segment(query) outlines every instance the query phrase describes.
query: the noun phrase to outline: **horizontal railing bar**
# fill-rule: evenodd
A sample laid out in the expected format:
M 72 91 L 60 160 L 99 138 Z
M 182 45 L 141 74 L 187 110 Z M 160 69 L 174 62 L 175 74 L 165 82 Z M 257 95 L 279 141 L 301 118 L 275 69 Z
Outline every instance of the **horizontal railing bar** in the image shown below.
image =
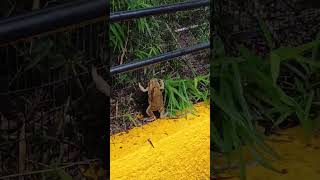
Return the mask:
M 109 18 L 111 22 L 123 21 L 126 20 L 148 16 L 155 15 L 170 13 L 187 10 L 193 9 L 205 6 L 209 6 L 209 0 L 194 0 L 188 2 L 178 3 L 170 5 L 164 5 L 156 7 L 147 8 L 135 10 L 123 11 L 111 13 Z
M 2 20 L 0 20 L 0 44 L 2 44 L 32 36 L 50 31 L 68 26 L 77 24 L 94 19 L 96 19 L 100 17 L 107 16 L 107 9 L 108 9 L 106 0 L 79 0 L 74 2 L 49 8 L 42 9 L 21 15 L 13 17 L 5 18 Z
M 121 73 L 140 68 L 150 65 L 162 62 L 171 60 L 171 59 L 189 54 L 206 49 L 210 48 L 210 43 L 202 43 L 191 47 L 183 48 L 181 48 L 177 50 L 165 53 L 164 53 L 160 55 L 145 59 L 141 60 L 134 60 L 133 62 L 121 65 L 116 66 L 111 68 L 110 70 L 110 74 L 113 75 Z

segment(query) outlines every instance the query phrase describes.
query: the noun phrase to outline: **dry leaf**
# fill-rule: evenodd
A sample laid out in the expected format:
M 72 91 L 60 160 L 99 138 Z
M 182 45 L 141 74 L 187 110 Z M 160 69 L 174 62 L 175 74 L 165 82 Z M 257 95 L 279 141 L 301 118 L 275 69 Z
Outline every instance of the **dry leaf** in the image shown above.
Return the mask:
M 136 116 L 136 119 L 141 120 L 145 117 L 140 113 L 139 112 Z
M 91 72 L 94 83 L 95 81 L 96 87 L 97 89 L 108 97 L 110 96 L 110 87 L 108 83 L 99 75 L 98 75 L 96 67 L 92 66 L 92 74 Z
M 90 164 L 88 169 L 83 172 L 83 176 L 90 179 L 97 180 L 102 177 L 104 177 L 105 174 L 103 169 L 100 166 L 98 170 L 97 169 L 95 164 Z
M 19 173 L 24 173 L 25 169 L 26 150 L 25 132 L 25 123 L 23 123 L 23 126 L 21 128 L 19 140 Z M 24 180 L 24 176 L 20 176 L 19 179 L 20 180 Z

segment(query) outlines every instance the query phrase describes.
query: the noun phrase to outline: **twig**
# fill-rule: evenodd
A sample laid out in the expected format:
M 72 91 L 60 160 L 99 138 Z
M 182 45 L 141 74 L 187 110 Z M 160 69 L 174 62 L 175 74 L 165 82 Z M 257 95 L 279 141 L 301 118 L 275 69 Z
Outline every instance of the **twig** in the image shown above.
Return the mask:
M 6 15 L 8 17 L 12 14 L 15 9 L 16 3 L 17 2 L 12 3 L 14 2 L 11 2 L 11 0 L 7 1 L 12 5 L 10 9 Z
M 187 65 L 192 72 L 194 78 L 195 76 L 196 78 L 196 75 L 191 63 L 190 62 L 187 58 L 188 56 L 190 59 L 194 59 L 189 55 L 185 56 L 180 57 L 182 58 L 182 63 L 183 61 L 186 65 L 186 67 Z M 182 48 L 182 46 L 180 42 L 178 40 L 172 31 L 172 30 L 167 23 L 165 23 L 167 28 L 177 44 L 178 44 L 179 48 Z
M 119 112 L 118 107 L 119 109 L 118 101 L 117 99 L 116 104 L 116 110 L 115 114 L 117 118 L 119 113 L 117 112 Z
M 154 149 L 155 148 L 153 144 L 149 138 L 148 141 L 151 145 Z
M 19 167 L 19 173 L 21 173 L 25 171 L 25 166 L 26 152 L 26 148 L 25 131 L 25 120 L 22 121 L 24 121 L 22 126 L 21 129 L 20 135 L 19 140 L 20 138 L 19 147 L 19 157 L 18 161 Z M 19 180 L 24 180 L 24 177 L 19 177 Z
M 122 53 L 120 57 L 120 62 L 119 63 L 120 65 L 123 64 L 123 60 L 125 55 L 127 51 L 127 46 L 129 38 L 129 34 L 130 30 L 129 25 L 130 25 L 128 21 L 127 35 L 126 41 L 125 42 L 125 46 L 122 50 Z
M 188 27 L 186 27 L 180 28 L 175 30 L 175 32 L 180 32 L 185 31 L 196 28 L 200 26 L 207 25 L 207 23 L 202 23 L 204 24 L 196 25 L 192 25 Z
M 49 168 L 50 166 L 46 164 L 39 162 L 27 159 L 26 160 L 26 161 L 31 163 L 43 166 Z
M 236 164 L 232 164 L 234 165 L 219 166 L 216 166 L 213 168 L 217 171 L 225 171 L 229 170 L 236 169 L 240 168 L 240 166 Z M 258 162 L 254 161 L 250 161 L 252 162 L 248 162 L 247 165 L 247 166 L 252 167 L 257 166 L 258 164 Z
M 49 140 L 53 140 L 57 142 L 63 143 L 67 143 L 66 144 L 74 146 L 76 148 L 80 148 L 80 146 L 71 141 L 66 140 L 62 139 L 59 139 L 55 137 L 47 136 L 42 136 L 45 138 Z
M 266 140 L 272 142 L 285 143 L 292 143 L 293 141 L 292 140 L 282 139 L 268 139 Z
M 47 169 L 35 171 L 23 173 L 14 174 L 0 177 L 0 179 L 7 179 L 17 177 L 29 175 L 44 173 L 53 172 L 51 171 L 56 171 L 58 169 L 64 169 L 72 167 L 78 165 L 89 164 L 87 163 L 93 162 L 98 160 L 100 159 L 91 159 L 93 160 L 81 161 L 73 163 L 71 163 L 67 165 L 60 167 Z
M 41 9 L 40 8 L 40 0 L 33 0 L 32 9 L 33 10 Z
M 88 160 L 75 162 L 78 163 L 75 165 L 83 165 L 88 164 L 95 161 L 100 161 L 100 159 L 90 159 Z M 73 163 L 62 163 L 62 165 L 71 165 L 75 163 Z
M 28 91 L 32 91 L 37 89 L 41 89 L 52 85 L 61 83 L 72 79 L 75 78 L 75 77 L 70 77 L 66 78 L 59 80 L 47 83 L 44 83 L 43 85 L 36 87 L 29 88 L 17 90 L 15 91 L 11 91 L 4 93 L 0 93 L 1 96 L 5 96 L 7 95 L 19 93 Z M 87 75 L 90 73 L 88 72 L 84 72 L 82 73 L 78 73 L 76 77 L 84 76 L 82 75 Z M 96 68 L 97 70 L 102 69 L 106 68 L 104 67 L 106 66 L 101 66 L 103 67 Z
M 97 72 L 97 70 L 95 66 L 92 66 L 92 73 L 91 71 L 92 78 L 96 85 L 96 88 L 101 92 L 107 97 L 110 97 L 110 86 Z

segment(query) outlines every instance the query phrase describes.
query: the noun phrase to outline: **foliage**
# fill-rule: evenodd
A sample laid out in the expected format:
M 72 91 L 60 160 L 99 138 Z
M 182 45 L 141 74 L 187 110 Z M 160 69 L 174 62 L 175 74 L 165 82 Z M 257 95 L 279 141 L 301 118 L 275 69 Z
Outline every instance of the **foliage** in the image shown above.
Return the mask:
M 135 19 L 131 21 L 124 22 L 118 23 L 112 23 L 110 26 L 110 46 L 113 50 L 113 55 L 120 56 L 120 64 L 124 63 L 123 60 L 124 56 L 128 59 L 142 59 L 153 56 L 157 55 L 163 52 L 165 47 L 162 45 L 165 43 L 162 36 L 162 32 L 167 30 L 165 24 L 171 24 L 177 19 L 184 19 L 189 20 L 185 17 L 189 17 L 190 13 L 186 12 L 177 12 L 177 16 L 171 16 L 176 18 L 171 20 L 170 16 L 164 15 L 159 18 L 155 16 L 148 17 Z M 180 0 L 155 1 L 141 0 L 131 1 L 125 0 L 117 1 L 113 0 L 111 3 L 111 12 L 131 10 L 146 8 L 167 4 L 172 4 L 184 1 Z M 201 42 L 208 41 L 209 37 L 209 30 L 208 26 L 203 27 L 205 28 L 200 28 L 199 31 L 195 31 L 197 38 L 199 38 Z
M 50 72 L 54 72 L 58 75 L 54 78 L 57 80 L 63 80 L 73 76 L 75 77 L 75 81 L 77 85 L 80 89 L 83 94 L 85 90 L 82 83 L 78 75 L 84 72 L 88 72 L 85 62 L 86 61 L 85 56 L 80 50 L 76 49 L 68 40 L 68 35 L 63 35 L 55 41 L 50 38 L 44 38 L 40 40 L 34 40 L 32 45 L 30 48 L 22 47 L 17 47 L 21 54 L 21 56 L 25 56 L 26 60 L 25 65 L 23 65 L 11 80 L 8 86 L 10 86 L 27 72 L 37 72 L 41 74 L 45 74 L 50 76 Z
M 177 79 L 167 78 L 165 81 L 165 98 L 167 106 L 167 111 L 168 111 L 170 115 L 174 116 L 178 113 L 182 111 L 191 110 L 194 102 L 204 101 L 208 99 L 209 95 L 209 89 L 208 91 L 209 81 L 209 75 L 204 75 L 206 76 L 199 76 L 193 79 Z
M 306 141 L 310 138 L 312 134 L 319 126 L 319 118 L 316 114 L 317 104 L 320 98 L 318 82 L 319 80 L 319 59 L 311 58 L 308 52 L 312 52 L 316 55 L 316 50 L 319 46 L 319 40 L 304 44 L 297 47 L 281 47 L 277 49 L 272 49 L 266 57 L 260 57 L 243 47 L 240 48 L 240 56 L 236 57 L 229 57 L 224 50 L 222 41 L 218 38 L 213 40 L 216 48 L 215 59 L 211 67 L 212 76 L 211 97 L 214 108 L 214 115 L 212 133 L 212 142 L 217 148 L 228 156 L 232 152 L 239 152 L 243 145 L 247 145 L 255 158 L 259 162 L 266 167 L 278 171 L 271 166 L 263 157 L 263 153 L 265 153 L 279 158 L 273 150 L 264 143 L 264 135 L 257 131 L 258 122 L 263 121 L 267 121 L 275 127 L 290 120 L 298 120 L 305 130 Z M 279 77 L 286 67 L 290 67 L 293 81 L 290 82 L 295 91 L 291 92 L 280 84 L 288 83 L 280 80 Z M 268 43 L 272 45 L 272 37 L 267 35 Z M 246 172 L 242 168 L 242 173 Z
M 134 54 L 134 58 L 139 58 L 139 59 L 159 54 L 162 50 L 160 46 L 156 43 L 151 40 L 154 39 L 160 41 L 159 37 L 155 37 L 156 32 L 159 31 L 159 25 L 157 20 L 153 17 L 146 17 L 144 18 L 140 18 L 136 20 L 131 22 L 121 23 L 112 23 L 110 26 L 110 45 L 113 49 L 114 54 L 119 54 L 123 51 L 128 52 Z M 127 10 L 132 10 L 137 9 L 148 8 L 153 6 L 150 1 L 144 0 L 139 0 L 135 1 L 111 1 L 111 8 L 112 12 Z M 139 42 L 140 39 L 143 39 L 144 42 Z M 129 48 L 127 43 L 130 42 L 130 46 Z M 131 47 L 138 47 L 133 50 Z M 151 37 L 146 39 L 145 36 Z M 138 41 L 137 44 L 133 42 Z

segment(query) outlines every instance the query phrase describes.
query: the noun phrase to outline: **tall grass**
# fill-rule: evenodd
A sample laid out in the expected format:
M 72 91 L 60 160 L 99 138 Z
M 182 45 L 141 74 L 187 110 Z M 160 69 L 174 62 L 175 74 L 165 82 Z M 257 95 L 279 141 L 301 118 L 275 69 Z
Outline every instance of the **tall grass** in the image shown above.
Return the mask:
M 218 38 L 214 39 L 214 47 L 216 47 L 215 56 L 211 67 L 212 77 L 211 95 L 214 106 L 214 114 L 212 133 L 212 143 L 228 157 L 233 152 L 240 152 L 244 144 L 248 146 L 252 154 L 259 163 L 267 168 L 280 172 L 280 171 L 272 167 L 264 157 L 264 153 L 276 158 L 280 158 L 264 141 L 264 135 L 257 131 L 257 124 L 260 120 L 269 121 L 275 128 L 284 122 L 288 122 L 289 118 L 299 121 L 305 132 L 307 143 L 315 130 L 319 128 L 319 118 L 316 114 L 317 104 L 320 97 L 318 84 L 320 69 L 319 59 L 309 56 L 310 52 L 317 54 L 320 42 L 319 39 L 296 47 L 282 47 L 275 49 L 273 46 L 273 41 L 267 29 L 265 24 L 261 25 L 271 50 L 269 54 L 265 57 L 260 57 L 246 48 L 240 47 L 240 56 L 236 57 L 232 57 L 228 56 L 223 47 L 223 42 Z M 295 80 L 290 84 L 297 89 L 294 93 L 290 93 L 280 84 L 288 82 L 280 81 L 279 77 L 285 67 L 289 67 L 294 76 L 290 78 Z M 245 174 L 244 163 L 241 162 L 241 178 L 245 180 Z M 239 154 L 239 163 L 243 160 Z
M 110 26 L 110 46 L 113 50 L 113 54 L 118 56 L 125 54 L 127 59 L 141 59 L 157 55 L 163 52 L 164 50 L 163 44 L 166 44 L 161 36 L 166 29 L 165 24 L 170 24 L 174 21 L 178 19 L 184 19 L 189 20 L 185 17 L 190 17 L 190 13 L 184 12 L 178 12 L 176 19 L 170 19 L 171 16 L 164 15 L 160 18 L 154 17 L 154 16 L 136 19 L 132 21 L 117 23 L 112 23 Z M 113 0 L 111 3 L 111 12 L 130 10 L 139 9 L 157 6 L 167 4 L 172 4 L 185 1 L 181 0 L 171 0 L 163 1 L 157 0 L 153 1 L 147 0 L 123 0 L 117 1 Z M 209 37 L 209 29 L 206 25 L 204 28 L 199 28 L 199 31 L 194 31 L 195 36 L 200 39 L 201 42 L 208 41 Z
M 128 52 L 134 55 L 133 59 L 134 58 L 138 58 L 140 59 L 151 56 L 156 55 L 162 52 L 161 47 L 156 43 L 152 41 L 154 38 L 160 41 L 159 37 L 155 37 L 155 33 L 159 27 L 158 21 L 153 17 L 147 17 L 145 18 L 140 18 L 136 20 L 128 22 L 122 23 L 112 23 L 110 26 L 110 47 L 112 47 L 114 54 L 120 54 L 124 51 Z M 139 9 L 151 7 L 153 6 L 153 2 L 146 0 L 140 0 L 130 1 L 127 0 L 123 1 L 111 1 L 111 8 L 112 12 Z M 143 39 L 144 42 L 140 43 L 139 39 Z M 141 38 L 147 36 L 151 38 Z M 132 44 L 136 41 L 139 41 L 135 44 Z M 130 45 L 127 45 L 129 41 Z M 137 47 L 133 49 L 132 47 Z
M 165 79 L 165 99 L 167 107 L 167 111 L 171 116 L 175 116 L 182 112 L 192 111 L 193 107 L 193 103 L 201 101 L 207 101 L 209 97 L 209 75 L 204 75 L 206 76 L 199 76 L 193 79 L 175 79 L 169 78 Z

